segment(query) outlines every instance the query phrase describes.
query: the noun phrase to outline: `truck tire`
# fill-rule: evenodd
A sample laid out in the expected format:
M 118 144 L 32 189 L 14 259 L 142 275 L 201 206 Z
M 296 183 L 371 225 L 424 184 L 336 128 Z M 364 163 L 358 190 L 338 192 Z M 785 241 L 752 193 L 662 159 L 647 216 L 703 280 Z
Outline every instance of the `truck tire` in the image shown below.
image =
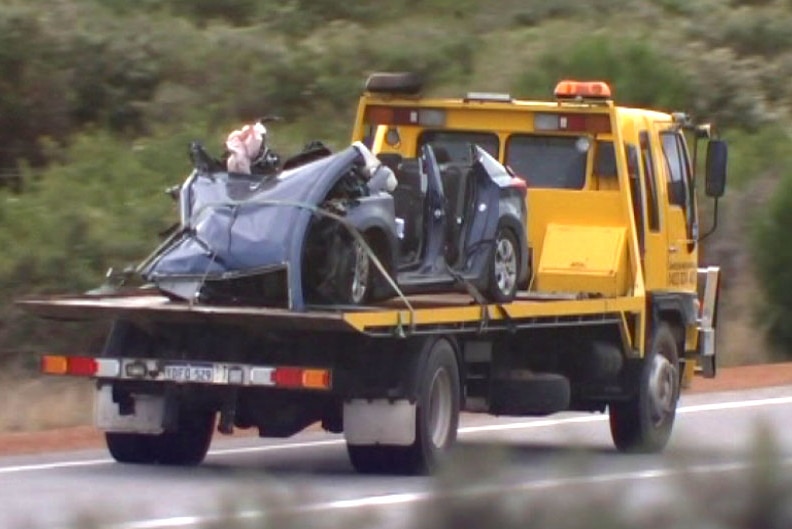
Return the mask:
M 520 246 L 516 237 L 511 229 L 499 225 L 495 239 L 495 245 L 489 267 L 488 287 L 486 293 L 488 299 L 493 302 L 502 303 L 511 301 L 515 298 L 518 286 L 520 265 Z
M 460 384 L 459 369 L 454 348 L 448 340 L 440 338 L 431 345 L 424 362 L 419 362 L 415 382 L 418 389 L 416 416 L 416 438 L 411 446 L 374 445 L 347 445 L 350 460 L 357 471 L 363 473 L 411 474 L 425 474 L 434 471 L 443 454 L 451 447 L 456 440 L 460 406 Z
M 117 433 L 109 432 L 105 434 L 107 446 L 113 458 L 118 462 L 136 464 L 158 464 L 178 466 L 192 466 L 202 462 L 208 451 L 214 428 L 214 412 L 199 410 L 180 413 L 178 428 L 176 431 L 152 435 L 132 433 Z
M 662 451 L 669 439 L 673 426 L 679 394 L 678 355 L 678 346 L 671 328 L 667 323 L 661 323 L 653 333 L 650 347 L 642 363 L 638 393 L 628 401 L 610 403 L 609 408 L 610 429 L 616 449 L 623 452 L 653 453 Z
M 156 462 L 156 455 L 154 449 L 154 441 L 159 436 L 133 433 L 127 433 L 105 432 L 106 444 L 111 455 L 117 462 L 135 464 L 152 464 Z

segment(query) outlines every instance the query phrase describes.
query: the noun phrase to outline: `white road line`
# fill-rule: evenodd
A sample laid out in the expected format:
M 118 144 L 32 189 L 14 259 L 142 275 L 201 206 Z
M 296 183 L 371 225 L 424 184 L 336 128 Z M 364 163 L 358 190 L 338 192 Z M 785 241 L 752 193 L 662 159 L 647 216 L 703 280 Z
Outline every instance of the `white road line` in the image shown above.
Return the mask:
M 219 521 L 219 517 L 180 516 L 176 517 L 138 521 L 112 525 L 112 529 L 159 529 L 185 527 L 190 527 L 210 522 Z
M 65 468 L 82 467 L 94 466 L 106 464 L 111 462 L 114 460 L 107 458 L 99 459 L 77 461 L 66 461 L 60 462 L 25 465 L 0 468 L 0 474 L 8 474 L 32 471 L 47 470 L 52 470 Z
M 274 451 L 288 449 L 310 448 L 342 444 L 344 441 L 341 439 L 332 439 L 334 440 L 315 441 L 309 442 L 293 443 L 278 445 L 257 446 L 251 447 L 223 449 L 215 449 L 210 451 L 208 455 L 217 456 L 259 452 Z
M 129 522 L 111 526 L 110 529 L 161 529 L 196 526 L 203 524 L 241 520 L 262 519 L 271 514 L 293 514 L 410 504 L 433 500 L 463 496 L 468 497 L 495 496 L 516 492 L 527 492 L 572 486 L 660 479 L 686 475 L 718 474 L 748 470 L 753 466 L 745 461 L 707 465 L 699 465 L 682 469 L 655 469 L 591 476 L 574 476 L 507 485 L 487 485 L 458 490 L 448 493 L 424 492 L 377 495 L 345 500 L 337 500 L 306 505 L 295 508 L 272 511 L 246 511 L 229 517 L 213 516 L 178 517 Z M 792 457 L 779 461 L 782 466 L 792 466 Z
M 463 427 L 458 430 L 461 435 L 486 432 L 531 429 L 563 425 L 606 421 L 609 417 L 605 414 L 554 419 L 545 419 L 497 424 Z M 677 413 L 686 414 L 792 404 L 792 396 L 780 397 L 697 405 L 684 406 L 677 408 Z M 328 440 L 237 448 L 217 449 L 209 451 L 209 456 L 218 456 L 308 448 L 314 448 L 324 446 L 340 445 L 344 443 L 343 439 Z M 113 463 L 113 459 L 107 458 L 80 461 L 68 461 L 4 467 L 0 467 L 0 475 L 45 470 L 52 470 L 66 468 L 95 466 Z
M 719 403 L 686 406 L 678 408 L 677 412 L 682 414 L 687 413 L 694 413 L 732 409 L 750 408 L 755 407 L 768 406 L 788 404 L 792 403 L 792 396 L 779 397 L 759 399 L 742 401 Z

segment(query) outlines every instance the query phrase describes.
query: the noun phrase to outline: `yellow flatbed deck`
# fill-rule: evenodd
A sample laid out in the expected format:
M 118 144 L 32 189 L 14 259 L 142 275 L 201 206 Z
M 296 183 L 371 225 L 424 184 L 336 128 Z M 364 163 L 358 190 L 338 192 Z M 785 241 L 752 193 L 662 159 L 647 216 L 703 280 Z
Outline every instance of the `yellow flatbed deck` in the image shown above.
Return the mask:
M 29 298 L 16 302 L 25 310 L 40 317 L 76 321 L 124 318 L 141 321 L 208 322 L 266 329 L 293 330 L 344 331 L 384 336 L 451 331 L 464 332 L 482 332 L 538 326 L 590 323 L 619 320 L 624 313 L 641 311 L 643 299 L 628 297 L 578 299 L 569 295 L 537 295 L 523 292 L 512 303 L 480 305 L 464 294 L 451 294 L 412 296 L 407 299 L 410 309 L 403 300 L 395 298 L 378 304 L 361 307 L 339 306 L 311 307 L 308 311 L 298 312 L 281 308 L 192 304 L 174 301 L 153 291 L 136 290 L 117 294 Z

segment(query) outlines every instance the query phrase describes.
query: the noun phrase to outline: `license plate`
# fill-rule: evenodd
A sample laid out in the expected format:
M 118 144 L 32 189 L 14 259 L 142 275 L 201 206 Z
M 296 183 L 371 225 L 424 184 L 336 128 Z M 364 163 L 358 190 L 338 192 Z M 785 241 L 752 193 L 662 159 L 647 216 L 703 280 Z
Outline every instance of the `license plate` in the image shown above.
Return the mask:
M 179 382 L 188 382 L 209 383 L 213 382 L 213 368 L 209 366 L 178 364 L 176 365 L 166 365 L 164 369 L 164 375 L 166 379 Z

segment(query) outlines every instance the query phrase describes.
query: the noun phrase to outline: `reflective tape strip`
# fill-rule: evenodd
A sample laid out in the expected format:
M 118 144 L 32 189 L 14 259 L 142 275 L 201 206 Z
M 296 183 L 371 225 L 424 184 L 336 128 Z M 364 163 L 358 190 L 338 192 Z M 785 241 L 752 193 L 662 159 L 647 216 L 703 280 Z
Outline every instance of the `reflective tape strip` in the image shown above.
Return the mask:
M 254 367 L 250 369 L 250 384 L 255 385 L 274 386 L 275 384 L 273 376 L 275 369 L 270 367 Z
M 95 376 L 100 377 L 116 377 L 120 375 L 121 364 L 119 360 L 115 359 L 100 358 L 96 360 L 97 364 L 97 368 Z

